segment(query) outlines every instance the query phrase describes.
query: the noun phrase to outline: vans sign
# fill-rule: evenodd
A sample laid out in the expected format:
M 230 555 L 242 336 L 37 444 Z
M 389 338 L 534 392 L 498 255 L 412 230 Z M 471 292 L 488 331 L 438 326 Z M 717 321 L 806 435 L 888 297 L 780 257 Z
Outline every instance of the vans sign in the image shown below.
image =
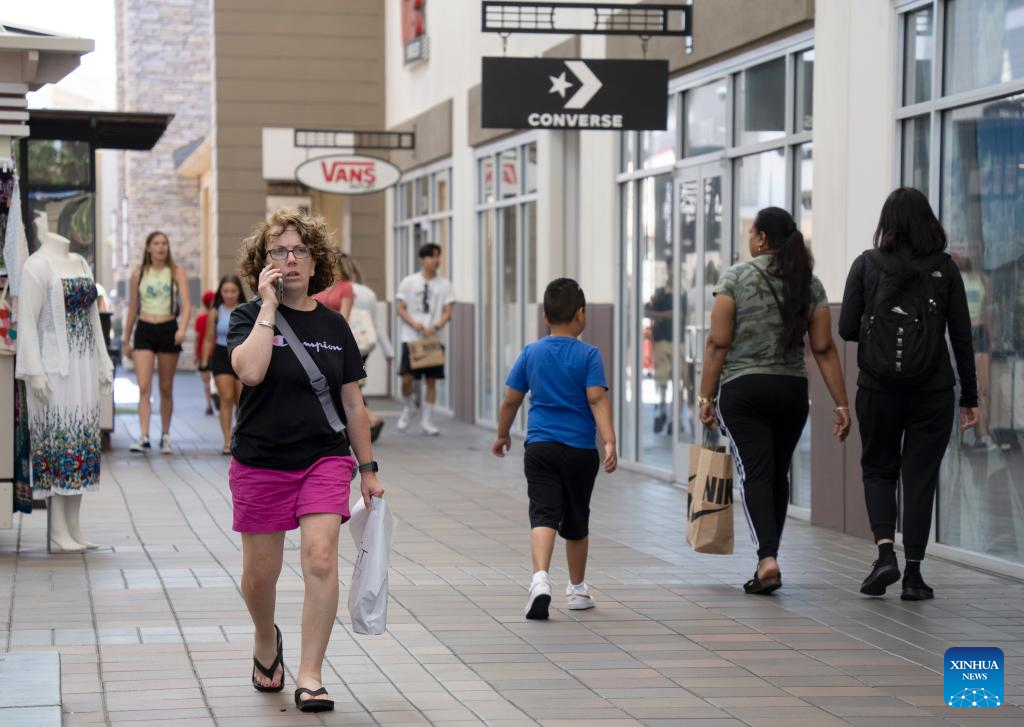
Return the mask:
M 401 175 L 400 170 L 388 161 L 379 158 L 359 155 L 328 155 L 307 160 L 296 168 L 295 178 L 307 187 L 328 193 L 346 195 L 364 194 L 382 191 L 397 183 Z
M 668 62 L 663 60 L 607 60 L 487 57 L 482 59 L 482 128 L 532 129 L 665 130 L 667 122 L 668 98 Z

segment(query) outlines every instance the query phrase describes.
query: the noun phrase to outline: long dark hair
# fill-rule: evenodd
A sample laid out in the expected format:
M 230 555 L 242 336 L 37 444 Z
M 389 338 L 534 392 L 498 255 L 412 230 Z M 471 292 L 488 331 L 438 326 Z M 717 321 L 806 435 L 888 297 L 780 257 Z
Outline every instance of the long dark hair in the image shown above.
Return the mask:
M 926 196 L 917 189 L 908 187 L 899 187 L 890 194 L 883 205 L 873 239 L 874 247 L 884 252 L 891 252 L 899 247 L 907 246 L 914 257 L 924 257 L 943 250 L 947 247 L 947 236 L 941 224 L 935 215 Z
M 782 280 L 782 314 L 783 324 L 782 345 L 786 351 L 802 346 L 807 331 L 811 305 L 811 286 L 814 262 L 812 254 L 806 245 L 802 234 L 789 212 L 779 207 L 767 207 L 758 212 L 753 224 L 754 229 L 765 234 L 767 248 L 774 252 L 768 269 Z
M 244 293 L 241 280 L 238 275 L 232 274 L 230 275 L 224 275 L 220 280 L 218 284 L 212 305 L 212 308 L 216 310 L 223 304 L 222 289 L 225 284 L 230 283 L 234 284 L 237 288 L 239 292 L 238 305 L 243 302 Z
M 144 253 L 142 266 L 142 270 L 140 278 L 145 275 L 147 271 L 152 265 L 152 257 L 149 248 L 150 244 L 156 237 L 161 236 L 165 238 L 168 242 L 168 252 L 166 262 L 172 273 L 172 285 L 175 284 L 175 278 L 177 267 L 173 259 L 170 247 L 169 238 L 163 231 L 155 230 L 149 233 L 145 239 Z

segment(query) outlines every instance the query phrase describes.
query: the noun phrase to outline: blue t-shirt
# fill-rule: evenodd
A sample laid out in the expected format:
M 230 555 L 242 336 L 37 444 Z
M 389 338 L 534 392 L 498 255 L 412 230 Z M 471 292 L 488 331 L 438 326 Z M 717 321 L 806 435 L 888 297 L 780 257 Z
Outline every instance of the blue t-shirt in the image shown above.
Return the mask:
M 574 448 L 595 449 L 596 425 L 587 397 L 587 387 L 607 387 L 602 358 L 598 348 L 572 338 L 557 336 L 548 336 L 526 346 L 515 362 L 506 379 L 506 387 L 531 395 L 526 442 L 558 442 Z

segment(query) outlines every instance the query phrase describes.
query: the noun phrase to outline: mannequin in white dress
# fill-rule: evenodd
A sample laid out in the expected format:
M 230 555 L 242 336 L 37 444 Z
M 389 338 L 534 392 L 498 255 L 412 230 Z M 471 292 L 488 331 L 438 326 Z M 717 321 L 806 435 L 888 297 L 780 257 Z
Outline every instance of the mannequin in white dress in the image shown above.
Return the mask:
M 33 487 L 35 496 L 49 497 L 51 549 L 60 552 L 78 552 L 99 547 L 83 538 L 80 528 L 81 493 L 99 483 L 98 415 L 99 396 L 110 396 L 114 371 L 106 351 L 96 303 L 95 285 L 88 264 L 80 255 L 69 253 L 69 240 L 49 230 L 44 212 L 35 220 L 40 249 L 25 261 L 19 305 L 19 332 L 17 377 L 25 380 L 30 392 L 29 413 L 32 433 Z

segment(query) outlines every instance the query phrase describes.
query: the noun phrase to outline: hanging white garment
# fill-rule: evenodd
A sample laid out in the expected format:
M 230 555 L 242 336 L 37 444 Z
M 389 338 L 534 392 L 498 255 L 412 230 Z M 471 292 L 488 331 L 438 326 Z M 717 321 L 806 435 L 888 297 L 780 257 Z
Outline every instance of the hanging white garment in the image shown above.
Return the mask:
M 3 254 L 9 282 L 9 293 L 16 298 L 20 293 L 21 268 L 29 256 L 26 230 L 22 219 L 19 183 L 15 177 L 12 200 L 10 206 L 3 242 Z

